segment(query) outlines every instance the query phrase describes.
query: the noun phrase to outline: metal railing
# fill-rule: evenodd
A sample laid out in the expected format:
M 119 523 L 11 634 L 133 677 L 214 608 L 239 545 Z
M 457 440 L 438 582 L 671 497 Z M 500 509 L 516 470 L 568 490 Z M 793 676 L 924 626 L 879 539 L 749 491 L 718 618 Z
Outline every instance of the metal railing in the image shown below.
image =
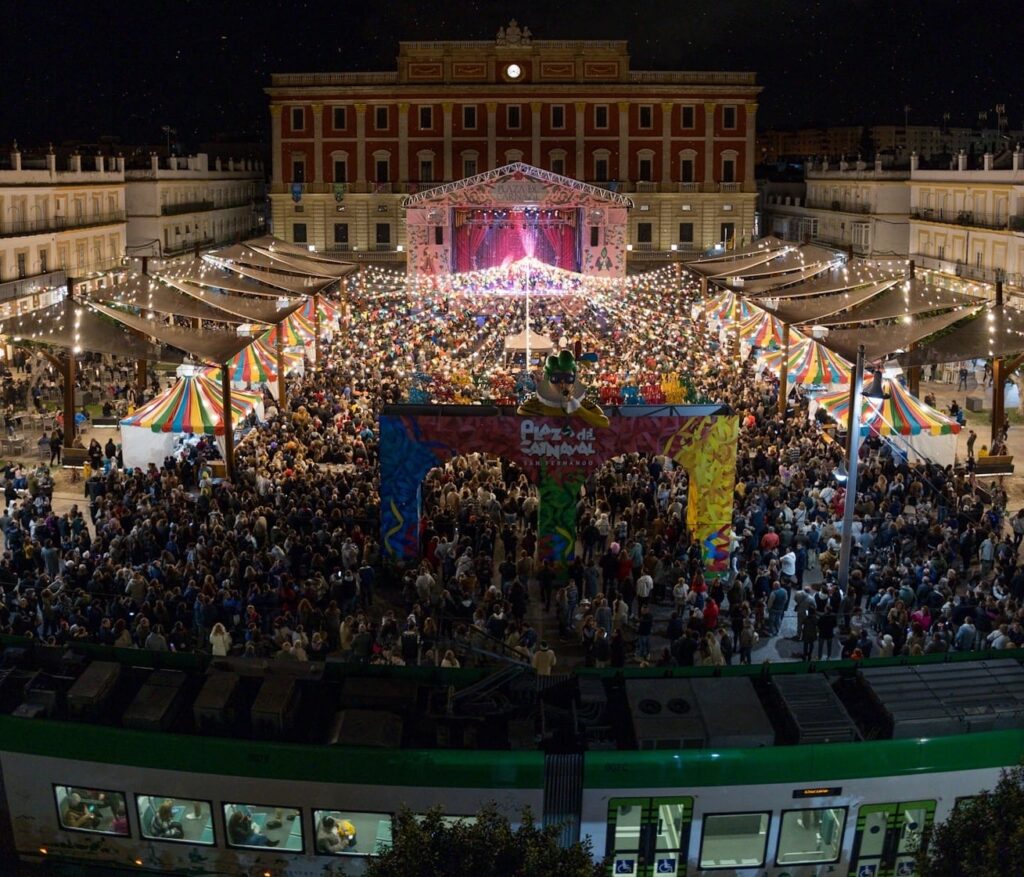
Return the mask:
M 655 193 L 659 191 L 659 185 L 657 182 L 649 181 L 637 181 L 635 184 L 635 191 L 638 193 Z
M 803 206 L 808 209 L 827 210 L 838 212 L 860 214 L 870 214 L 872 211 L 870 205 L 864 204 L 844 204 L 839 201 L 828 201 L 812 200 L 808 199 Z M 779 205 L 782 206 L 801 206 L 797 204 L 792 205 Z
M 6 222 L 0 222 L 0 237 L 5 237 L 53 232 L 65 230 L 117 223 L 126 222 L 126 215 L 123 210 L 106 213 L 68 217 L 59 216 L 28 220 L 17 220 Z
M 1002 281 L 1008 285 L 1018 287 L 1024 287 L 1024 273 L 1010 273 L 998 268 L 981 267 L 968 265 L 958 260 L 941 258 L 933 256 L 913 253 L 909 255 L 919 267 L 931 270 L 973 281 L 987 283 Z
M 683 193 L 699 193 L 701 190 L 701 182 L 678 182 L 678 192 Z
M 738 182 L 723 182 L 719 184 L 719 192 L 726 193 L 742 191 L 742 183 Z
M 240 208 L 250 208 L 254 205 L 251 197 L 220 204 L 210 200 L 205 200 L 161 205 L 161 214 L 167 216 L 179 215 L 189 213 Z
M 6 301 L 30 295 L 43 289 L 65 286 L 67 282 L 66 272 L 62 270 L 56 270 L 0 283 L 0 301 Z
M 954 211 L 929 209 L 925 208 L 911 212 L 911 218 L 916 220 L 956 225 L 976 227 L 998 230 L 1010 229 L 1015 230 L 1024 230 L 1024 217 L 1013 217 L 974 211 Z M 1017 220 L 1018 228 L 1013 228 L 1014 224 L 1013 220 Z

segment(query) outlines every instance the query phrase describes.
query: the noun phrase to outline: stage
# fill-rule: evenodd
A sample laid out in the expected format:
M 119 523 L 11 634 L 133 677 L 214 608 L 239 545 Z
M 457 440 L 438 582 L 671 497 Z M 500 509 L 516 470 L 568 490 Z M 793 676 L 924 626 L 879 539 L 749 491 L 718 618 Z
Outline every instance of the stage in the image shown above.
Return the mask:
M 409 275 L 432 275 L 486 271 L 534 261 L 563 271 L 595 277 L 623 277 L 626 272 L 627 211 L 634 205 L 628 197 L 522 163 L 515 163 L 452 183 L 443 184 L 405 198 Z

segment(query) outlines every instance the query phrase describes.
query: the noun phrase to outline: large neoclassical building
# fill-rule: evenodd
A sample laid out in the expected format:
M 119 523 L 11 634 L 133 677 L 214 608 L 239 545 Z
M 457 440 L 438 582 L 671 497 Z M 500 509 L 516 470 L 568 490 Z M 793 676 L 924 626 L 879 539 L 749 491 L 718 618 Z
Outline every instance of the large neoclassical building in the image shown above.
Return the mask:
M 290 241 L 371 258 L 405 261 L 408 242 L 405 204 L 424 190 L 518 163 L 608 191 L 631 202 L 625 231 L 630 258 L 648 258 L 673 250 L 685 252 L 752 237 L 755 223 L 755 128 L 758 88 L 754 73 L 632 70 L 626 41 L 538 40 L 513 21 L 489 41 L 400 43 L 396 71 L 274 74 L 269 89 L 273 159 L 271 196 L 273 232 Z M 448 212 L 431 231 L 443 242 L 457 218 Z

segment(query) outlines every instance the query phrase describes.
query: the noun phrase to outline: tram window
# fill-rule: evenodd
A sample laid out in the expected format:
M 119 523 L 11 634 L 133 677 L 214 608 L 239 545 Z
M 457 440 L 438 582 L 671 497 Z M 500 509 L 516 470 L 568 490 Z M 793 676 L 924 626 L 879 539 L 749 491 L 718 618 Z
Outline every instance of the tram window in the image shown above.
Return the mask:
M 222 805 L 228 844 L 234 847 L 253 847 L 258 848 L 275 847 L 282 850 L 303 851 L 303 844 L 300 813 L 299 809 L 249 804 L 232 803 Z
M 702 868 L 741 868 L 760 867 L 764 860 L 770 816 L 770 812 L 708 815 L 704 817 L 700 862 Z
M 58 785 L 54 787 L 60 823 L 64 829 L 128 837 L 130 833 L 128 825 L 124 793 L 71 786 Z
M 162 840 L 212 846 L 214 842 L 211 804 L 205 801 L 157 795 L 139 795 L 135 798 L 141 833 L 147 839 Z
M 780 826 L 777 859 L 777 865 L 810 864 L 838 861 L 846 817 L 846 808 L 822 808 L 784 811 Z
M 374 856 L 391 846 L 392 839 L 392 817 L 387 814 L 339 810 L 313 810 L 316 852 L 320 854 L 363 856 Z

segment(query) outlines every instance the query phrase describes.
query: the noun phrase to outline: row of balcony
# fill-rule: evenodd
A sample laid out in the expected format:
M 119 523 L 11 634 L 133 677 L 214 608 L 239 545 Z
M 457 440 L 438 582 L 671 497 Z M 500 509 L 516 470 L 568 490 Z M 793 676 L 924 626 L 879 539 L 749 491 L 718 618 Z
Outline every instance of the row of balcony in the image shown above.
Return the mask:
M 68 281 L 64 269 L 55 271 L 41 273 L 0 283 L 0 302 L 21 298 L 46 289 L 65 286 Z
M 189 213 L 205 212 L 209 211 L 247 207 L 252 207 L 254 202 L 250 197 L 221 204 L 208 200 L 175 203 L 161 205 L 161 214 L 167 216 L 179 215 Z
M 106 213 L 68 217 L 63 216 L 47 217 L 29 220 L 15 220 L 7 222 L 0 222 L 0 237 L 10 237 L 31 235 L 126 222 L 126 215 L 124 211 L 116 211 Z
M 969 265 L 959 260 L 952 260 L 921 254 L 910 254 L 916 265 L 923 268 L 957 276 L 970 281 L 986 283 L 1003 282 L 1011 286 L 1024 287 L 1024 273 L 1009 273 L 999 268 Z
M 1009 230 L 1019 232 L 1024 231 L 1024 215 L 1008 216 L 999 213 L 995 214 L 973 211 L 955 211 L 925 208 L 911 212 L 911 218 L 916 220 L 997 230 Z
M 440 181 L 410 181 L 331 183 L 324 182 L 294 183 L 280 183 L 272 185 L 272 193 L 293 193 L 297 190 L 304 194 L 415 194 L 444 184 Z M 618 193 L 737 193 L 743 191 L 743 182 L 673 182 L 586 180 L 587 184 Z M 207 207 L 198 209 L 213 209 Z M 177 212 L 190 212 L 185 210 Z
M 859 214 L 870 214 L 872 209 L 870 204 L 858 203 L 852 204 L 846 203 L 836 200 L 826 202 L 815 200 L 808 200 L 806 204 L 807 208 L 812 209 L 829 210 L 839 212 Z

